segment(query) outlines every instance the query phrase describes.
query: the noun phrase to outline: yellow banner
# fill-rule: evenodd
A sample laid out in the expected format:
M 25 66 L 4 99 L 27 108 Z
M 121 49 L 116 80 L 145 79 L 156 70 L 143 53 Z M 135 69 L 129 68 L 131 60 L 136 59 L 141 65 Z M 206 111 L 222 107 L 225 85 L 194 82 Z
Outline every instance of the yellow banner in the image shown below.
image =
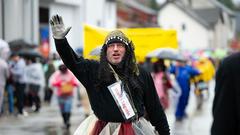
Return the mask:
M 125 28 L 123 29 L 119 29 L 127 35 L 129 39 L 133 41 L 135 48 L 135 54 L 138 61 L 144 61 L 146 54 L 158 48 L 165 48 L 165 47 L 178 49 L 176 30 L 165 30 L 158 28 Z M 95 48 L 99 46 L 103 46 L 104 40 L 107 35 L 112 29 L 106 29 L 95 27 L 89 25 L 85 25 L 84 28 L 84 43 L 83 54 L 85 58 L 94 58 L 88 54 Z

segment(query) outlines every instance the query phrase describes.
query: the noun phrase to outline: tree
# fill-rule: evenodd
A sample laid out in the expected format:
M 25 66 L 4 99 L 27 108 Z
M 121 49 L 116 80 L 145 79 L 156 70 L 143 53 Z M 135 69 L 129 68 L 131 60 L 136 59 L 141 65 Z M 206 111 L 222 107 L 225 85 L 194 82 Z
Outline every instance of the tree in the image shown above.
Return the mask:
M 156 0 L 150 0 L 150 6 L 152 9 L 159 10 L 159 6 Z
M 238 10 L 239 12 L 240 8 L 240 7 L 235 6 L 232 1 L 233 0 L 217 0 L 222 3 L 229 8 L 233 10 Z

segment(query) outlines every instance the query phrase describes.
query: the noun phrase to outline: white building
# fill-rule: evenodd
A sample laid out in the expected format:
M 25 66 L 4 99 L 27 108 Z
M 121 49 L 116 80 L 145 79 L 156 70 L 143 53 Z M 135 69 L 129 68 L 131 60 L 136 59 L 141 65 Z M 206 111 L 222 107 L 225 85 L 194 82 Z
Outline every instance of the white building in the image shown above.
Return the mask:
M 158 19 L 159 26 L 165 29 L 176 29 L 178 34 L 178 38 L 180 49 L 187 50 L 208 49 L 212 49 L 218 47 L 227 47 L 228 43 L 234 36 L 235 31 L 234 14 L 233 12 L 218 2 L 214 0 L 184 0 L 180 1 L 169 1 L 165 3 L 162 7 L 159 12 Z
M 67 37 L 69 40 L 69 42 L 74 49 L 77 48 L 82 47 L 83 43 L 83 24 L 85 23 L 97 26 L 108 28 L 115 28 L 117 23 L 116 22 L 116 4 L 115 0 L 0 0 L 0 37 L 8 42 L 14 40 L 19 39 L 23 39 L 28 42 L 39 45 L 40 32 L 40 28 L 44 27 L 49 28 L 48 22 L 51 16 L 55 14 L 59 14 L 63 17 L 66 27 L 71 26 L 72 28 Z M 53 44 L 53 39 L 51 34 L 49 35 L 50 41 L 51 51 L 55 51 L 55 48 Z
M 26 0 L 1 0 L 0 5 L 1 10 L 0 11 L 1 15 L 0 16 L 1 20 L 0 25 L 0 38 L 2 38 L 7 41 L 11 41 L 13 40 L 22 38 L 29 42 L 36 43 L 38 43 L 38 38 L 39 34 L 38 30 L 39 26 L 38 19 L 38 1 Z

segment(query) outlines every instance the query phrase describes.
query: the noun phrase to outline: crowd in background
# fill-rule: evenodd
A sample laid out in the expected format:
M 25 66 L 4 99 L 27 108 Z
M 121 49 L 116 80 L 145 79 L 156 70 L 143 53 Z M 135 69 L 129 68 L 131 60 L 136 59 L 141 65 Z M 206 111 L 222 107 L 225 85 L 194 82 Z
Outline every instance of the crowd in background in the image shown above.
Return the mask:
M 51 98 L 54 93 L 58 96 L 59 107 L 66 127 L 70 127 L 69 120 L 73 93 L 69 94 L 70 96 L 66 99 L 66 94 L 62 97 L 60 90 L 53 91 L 56 89 L 72 89 L 74 88 L 67 85 L 61 86 L 59 81 L 64 81 L 62 80 L 58 80 L 61 73 L 69 72 L 63 64 L 57 54 L 53 54 L 47 59 L 35 57 L 21 57 L 18 53 L 7 51 L 2 48 L 1 50 L 0 67 L 0 105 L 1 115 L 6 114 L 12 114 L 18 116 L 27 116 L 29 112 L 39 112 L 43 102 L 47 103 L 51 103 Z M 160 59 L 153 60 L 148 58 L 142 63 L 138 64 L 151 73 L 160 101 L 164 109 L 166 110 L 170 107 L 174 106 L 176 121 L 181 121 L 188 116 L 185 111 L 188 104 L 189 95 L 191 89 L 191 85 L 194 85 L 195 92 L 196 96 L 200 97 L 197 108 L 201 109 L 203 101 L 202 92 L 208 90 L 208 82 L 214 78 L 215 70 L 218 62 L 210 57 L 201 57 L 195 58 L 189 57 L 184 61 L 175 61 Z M 83 89 L 77 92 L 78 99 L 81 98 L 85 113 L 86 116 L 90 114 L 91 110 L 86 93 Z M 66 78 L 74 78 L 71 81 L 73 87 L 79 87 L 80 84 L 72 74 L 69 74 Z M 67 105 L 67 109 L 62 107 Z
M 41 105 L 41 101 L 43 100 L 50 103 L 51 96 L 53 92 L 51 88 L 49 87 L 48 80 L 51 75 L 58 67 L 59 59 L 56 59 L 56 57 L 52 57 L 51 59 L 43 61 L 38 58 L 21 57 L 18 53 L 10 53 L 9 58 L 4 60 L 2 59 L 7 66 L 5 71 L 1 71 L 1 75 L 6 75 L 1 82 L 6 82 L 4 86 L 3 92 L 1 95 L 3 101 L 7 101 L 7 106 L 3 104 L 5 102 L 2 102 L 1 107 L 1 114 L 6 113 L 20 115 L 27 115 L 25 107 L 31 108 L 35 112 L 39 112 Z M 4 95 L 4 90 L 6 91 Z
M 87 96 L 85 91 L 80 83 L 66 67 L 62 62 L 58 54 L 54 53 L 49 56 L 49 58 L 45 58 L 39 55 L 35 55 L 30 51 L 36 51 L 32 49 L 25 54 L 19 53 L 21 50 L 16 51 L 12 51 L 9 47 L 5 41 L 0 41 L 6 45 L 0 45 L 0 112 L 0 117 L 6 115 L 10 115 L 18 117 L 27 117 L 31 113 L 41 113 L 41 109 L 42 105 L 57 105 L 58 103 L 60 113 L 63 119 L 64 124 L 67 129 L 71 128 L 70 127 L 70 119 L 73 101 L 73 97 L 77 99 L 77 105 L 83 107 L 86 116 L 90 114 L 91 110 Z M 80 98 L 82 103 L 80 103 Z
M 173 61 L 165 59 L 153 59 L 147 58 L 145 62 L 141 64 L 143 68 L 151 72 L 156 89 L 161 103 L 164 109 L 166 110 L 170 107 L 173 108 L 174 114 L 175 112 L 175 117 L 176 121 L 181 121 L 185 118 L 187 118 L 186 110 L 188 103 L 191 90 L 193 89 L 197 100 L 196 109 L 201 111 L 204 101 L 208 100 L 209 94 L 209 83 L 213 78 L 214 80 L 216 64 L 214 63 L 219 63 L 218 59 L 213 59 L 212 57 L 200 56 L 202 57 L 194 58 L 190 57 L 186 57 L 186 60 L 182 61 Z

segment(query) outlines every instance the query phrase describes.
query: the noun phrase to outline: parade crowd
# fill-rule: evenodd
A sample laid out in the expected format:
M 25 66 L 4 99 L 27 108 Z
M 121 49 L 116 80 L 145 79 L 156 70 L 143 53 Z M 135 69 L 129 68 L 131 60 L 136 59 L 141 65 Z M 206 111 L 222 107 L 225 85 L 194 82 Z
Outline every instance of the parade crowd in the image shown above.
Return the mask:
M 59 40 L 57 36 L 55 38 L 56 46 L 61 55 L 55 54 L 51 54 L 48 58 L 32 56 L 22 55 L 16 52 L 12 52 L 8 47 L 4 46 L 1 48 L 0 55 L 1 55 L 0 62 L 0 118 L 5 115 L 13 115 L 17 117 L 24 117 L 31 113 L 41 113 L 41 106 L 50 104 L 52 101 L 52 96 L 56 95 L 61 115 L 66 129 L 69 129 L 71 124 L 70 120 L 73 103 L 73 97 L 76 96 L 79 102 L 79 106 L 83 107 L 86 118 L 91 118 L 93 112 L 105 119 L 105 114 L 99 112 L 97 102 L 102 99 L 87 97 L 90 96 L 96 96 L 89 89 L 94 89 L 103 88 L 97 83 L 99 80 L 101 85 L 109 84 L 108 79 L 103 79 L 108 73 L 102 73 L 102 80 L 94 77 L 91 81 L 89 78 L 97 75 L 91 66 L 96 64 L 81 59 L 79 60 L 87 65 L 79 67 L 78 57 L 71 51 L 73 51 L 62 36 Z M 135 93 L 131 90 L 126 93 L 133 97 L 131 105 L 136 104 L 133 108 L 135 115 L 130 121 L 135 121 L 143 116 L 147 120 L 157 124 L 157 118 L 165 119 L 165 113 L 169 108 L 173 108 L 176 122 L 180 122 L 189 117 L 186 110 L 192 88 L 197 100 L 196 109 L 201 110 L 204 103 L 209 97 L 209 83 L 215 76 L 215 70 L 219 63 L 219 59 L 215 59 L 202 51 L 197 55 L 193 55 L 180 54 L 185 58 L 177 60 L 160 58 L 152 58 L 146 57 L 145 61 L 142 61 L 132 65 L 133 72 L 125 70 L 128 75 L 125 75 L 125 71 L 122 73 L 119 71 L 124 70 L 113 64 L 110 66 L 110 72 L 114 74 L 113 78 L 109 77 L 118 81 L 123 81 L 122 87 L 126 89 L 139 89 L 141 85 L 134 82 L 135 76 L 142 72 L 143 76 L 139 78 L 144 79 L 148 78 L 147 82 L 152 91 L 143 96 L 145 99 L 139 99 L 135 96 L 143 93 Z M 130 41 L 120 32 L 114 31 L 112 35 L 107 35 L 105 43 L 106 51 L 110 48 L 117 48 L 126 47 L 128 55 L 136 62 L 133 53 L 133 45 L 129 45 Z M 168 123 L 159 127 L 158 132 L 164 132 L 168 135 Z M 160 104 L 157 112 L 153 111 L 151 103 L 155 103 Z M 100 54 L 100 62 L 105 63 L 104 58 L 101 58 L 104 55 L 109 59 L 109 54 Z M 144 100 L 148 112 L 142 108 L 140 100 Z M 116 108 L 111 104 L 105 107 L 110 109 Z M 95 120 L 99 124 L 107 125 L 103 121 Z M 112 119 L 118 120 L 119 115 L 117 113 Z M 63 52 L 61 45 L 68 47 Z M 119 58 L 120 52 L 112 55 Z M 164 111 L 158 118 L 155 114 Z M 104 72 L 108 72 L 105 68 L 100 66 Z M 70 58 L 72 54 L 77 60 Z M 82 85 L 86 85 L 84 89 L 81 88 Z M 89 104 L 91 103 L 96 105 L 95 107 Z M 7 44 L 4 40 L 0 42 Z M 68 56 L 66 50 L 70 51 Z M 87 71 L 88 67 L 92 71 Z M 133 79 L 129 78 L 132 74 Z M 152 82 L 155 89 L 151 86 Z M 123 42 L 121 38 L 127 41 Z M 82 70 L 81 73 L 77 69 Z M 131 95 L 132 91 L 135 95 Z M 144 126 L 148 126 L 145 122 Z M 154 95 L 155 92 L 158 98 Z M 116 44 L 117 46 L 110 46 Z M 119 36 L 120 38 L 114 38 Z M 139 104 L 133 102 L 139 102 Z M 166 129 L 160 129 L 164 127 Z M 121 43 L 120 45 L 116 43 Z M 113 63 L 115 59 L 113 58 Z

